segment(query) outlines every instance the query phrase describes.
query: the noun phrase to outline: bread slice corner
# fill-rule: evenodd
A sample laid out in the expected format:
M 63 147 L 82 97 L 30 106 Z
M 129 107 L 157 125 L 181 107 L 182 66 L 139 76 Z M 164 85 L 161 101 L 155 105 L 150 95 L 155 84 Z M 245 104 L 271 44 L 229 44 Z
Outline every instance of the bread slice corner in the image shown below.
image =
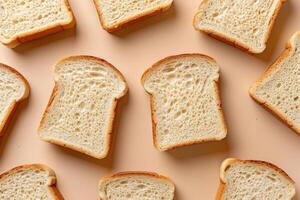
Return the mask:
M 246 1 L 247 2 L 236 0 L 231 1 L 209 0 L 203 0 L 200 5 L 194 17 L 193 24 L 194 28 L 207 34 L 219 40 L 238 48 L 250 53 L 255 54 L 261 53 L 266 49 L 266 45 L 276 19 L 283 4 L 287 0 L 268 0 Z
M 42 2 L 37 0 L 33 0 L 15 1 L 4 0 L 3 6 L 1 8 L 3 14 L 3 18 L 0 18 L 0 22 L 2 25 L 0 29 L 0 41 L 5 45 L 10 48 L 14 48 L 20 44 L 23 43 L 44 37 L 45 36 L 59 32 L 66 29 L 70 29 L 74 27 L 76 23 L 73 13 L 68 0 L 43 0 Z
M 179 147 L 211 141 L 218 141 L 224 139 L 227 134 L 227 128 L 223 112 L 222 111 L 219 84 L 219 67 L 213 58 L 201 54 L 183 54 L 168 57 L 159 61 L 145 71 L 141 79 L 143 87 L 150 96 L 150 100 L 153 132 L 153 138 L 155 147 L 160 151 L 167 151 Z
M 100 200 L 108 200 L 106 199 L 116 200 L 128 198 L 132 199 L 147 200 L 157 200 L 155 199 L 174 200 L 175 190 L 175 186 L 173 182 L 167 177 L 151 172 L 143 172 L 131 171 L 129 172 L 123 172 L 115 174 L 111 176 L 107 176 L 102 178 L 99 183 L 99 194 Z
M 257 81 L 250 87 L 249 92 L 250 96 L 257 102 L 280 119 L 293 130 L 300 135 L 300 95 L 299 97 L 300 86 L 298 83 L 300 71 L 300 31 L 294 33 L 288 42 L 285 50 L 272 66 L 271 65 Z
M 28 98 L 29 94 L 30 88 L 28 81 L 17 71 L 13 68 L 6 65 L 0 63 L 0 136 L 4 135 L 5 130 L 9 123 L 19 103 Z
M 16 167 L 0 175 L 0 199 L 38 199 L 61 200 L 65 199 L 58 190 L 56 186 L 56 176 L 54 171 L 48 167 L 44 165 L 40 164 L 32 164 L 28 165 L 24 165 Z
M 111 147 L 112 139 L 113 126 L 118 104 L 120 99 L 127 94 L 128 88 L 127 84 L 122 74 L 112 65 L 106 61 L 97 57 L 81 55 L 68 57 L 58 62 L 54 67 L 54 75 L 55 85 L 48 104 L 44 113 L 38 129 L 38 133 L 41 138 L 46 141 L 75 150 L 93 157 L 99 159 L 105 158 L 108 154 Z
M 270 163 L 264 161 L 246 160 L 241 160 L 233 158 L 230 158 L 223 161 L 220 170 L 220 183 L 216 198 L 216 200 L 224 200 L 249 199 L 273 199 L 288 200 L 292 200 L 295 195 L 296 191 L 295 186 L 295 182 L 290 178 L 286 172 L 274 165 Z
M 141 0 L 137 1 L 133 0 L 117 0 L 113 1 L 97 0 L 93 0 L 97 10 L 101 25 L 102 25 L 103 29 L 109 32 L 114 32 L 128 25 L 141 20 L 147 17 L 152 16 L 165 11 L 171 7 L 173 0 L 153 0 L 149 1 L 145 0 Z

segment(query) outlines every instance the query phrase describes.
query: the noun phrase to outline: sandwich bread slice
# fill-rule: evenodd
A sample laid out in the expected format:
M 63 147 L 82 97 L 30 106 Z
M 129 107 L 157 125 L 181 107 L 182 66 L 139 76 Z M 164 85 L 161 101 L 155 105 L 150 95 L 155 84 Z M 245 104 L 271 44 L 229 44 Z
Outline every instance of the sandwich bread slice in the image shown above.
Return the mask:
M 272 164 L 262 161 L 257 161 L 249 160 L 245 161 L 236 159 L 226 159 L 222 164 L 220 171 L 220 185 L 216 200 L 261 200 L 292 200 L 295 195 L 296 191 L 294 182 L 284 171 Z
M 3 200 L 62 200 L 64 199 L 56 187 L 56 177 L 55 173 L 51 169 L 46 166 L 39 164 L 33 164 L 31 165 L 24 165 L 14 168 L 9 171 L 4 173 L 5 174 L 0 175 L 0 199 Z
M 285 0 L 203 0 L 194 18 L 194 26 L 196 30 L 199 30 L 212 36 L 220 40 L 254 54 L 262 53 L 265 50 L 267 41 L 270 35 L 276 18 Z
M 154 144 L 158 150 L 163 151 L 169 150 L 177 147 L 200 143 L 210 141 L 217 141 L 225 138 L 227 134 L 227 130 L 225 121 L 221 106 L 221 101 L 219 91 L 219 66 L 213 59 L 207 56 L 199 54 L 183 54 L 174 56 L 168 57 L 156 63 L 143 74 L 142 79 L 142 84 L 146 91 L 150 96 Z
M 286 49 L 275 63 L 267 69 L 260 79 L 255 82 L 251 87 L 249 92 L 252 98 L 260 104 L 280 118 L 281 120 L 297 133 L 300 134 L 300 32 L 296 32 L 292 37 L 288 43 Z
M 127 92 L 127 84 L 122 74 L 114 67 L 109 63 L 102 59 L 90 56 L 74 56 L 63 59 L 54 66 L 54 75 L 55 85 L 47 107 L 40 124 L 38 132 L 41 138 L 46 141 L 73 149 L 99 159 L 107 157 L 111 144 L 114 118 L 115 118 L 117 105 L 119 101 Z
M 100 180 L 99 187 L 99 192 L 100 200 L 121 200 L 125 199 L 136 200 L 174 200 L 175 186 L 169 178 L 159 175 L 155 173 L 143 172 L 123 172 L 111 176 L 105 177 Z

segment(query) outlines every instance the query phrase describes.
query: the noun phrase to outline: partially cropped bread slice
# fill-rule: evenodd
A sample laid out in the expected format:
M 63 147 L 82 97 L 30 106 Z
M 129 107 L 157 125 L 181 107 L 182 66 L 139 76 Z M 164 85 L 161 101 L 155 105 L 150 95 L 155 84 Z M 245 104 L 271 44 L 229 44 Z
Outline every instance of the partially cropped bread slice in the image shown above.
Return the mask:
M 73 56 L 64 59 L 57 63 L 54 68 L 54 72 L 55 86 L 48 105 L 42 119 L 38 132 L 42 139 L 53 143 L 67 147 L 100 159 L 106 157 L 110 149 L 114 117 L 119 99 L 127 93 L 127 85 L 123 76 L 118 70 L 109 63 L 99 58 L 88 56 Z
M 99 17 L 101 23 L 103 28 L 109 32 L 112 32 L 117 30 L 128 24 L 139 20 L 145 17 L 153 15 L 167 10 L 171 7 L 173 0 L 116 0 L 94 0 Z
M 15 47 L 19 44 L 28 41 L 32 40 L 54 33 L 58 32 L 62 30 L 72 28 L 75 24 L 75 20 L 68 2 L 68 0 L 20 0 L 16 1 L 6 0 L 1 0 L 0 7 L 0 41 L 4 44 L 11 48 Z
M 174 200 L 175 186 L 169 178 L 159 175 L 155 173 L 145 172 L 123 172 L 111 176 L 105 177 L 100 180 L 99 187 L 99 194 L 100 200 L 121 200 L 125 199 L 136 200 Z
M 292 37 L 288 43 L 286 50 L 282 54 L 278 60 L 271 66 L 268 69 L 263 75 L 250 89 L 250 94 L 252 98 L 276 115 L 297 133 L 300 134 L 300 66 L 300 32 L 296 32 Z
M 267 41 L 269 37 L 276 18 L 279 12 L 281 7 L 285 0 L 232 0 L 228 1 L 220 0 L 203 0 L 194 18 L 194 26 L 196 30 L 202 31 L 214 37 L 251 53 L 261 53 L 265 50 Z
M 220 171 L 220 185 L 216 200 L 255 200 L 290 200 L 294 197 L 296 192 L 295 185 L 294 181 L 282 170 L 274 165 L 263 161 L 257 161 L 249 160 L 245 161 L 236 159 L 226 159 L 222 164 Z
M 30 165 L 25 165 L 14 168 L 9 171 L 4 173 L 5 174 L 0 175 L 0 199 L 3 200 L 62 200 L 64 199 L 56 187 L 56 176 L 53 170 L 46 166 L 39 164 L 34 164 Z
M 227 130 L 221 106 L 221 101 L 219 93 L 219 67 L 213 59 L 207 56 L 199 54 L 184 54 L 168 57 L 156 63 L 143 74 L 142 79 L 143 88 L 150 94 L 151 100 L 152 121 L 154 144 L 158 150 L 163 151 L 182 146 L 209 141 L 221 140 L 226 137 Z
M 24 100 L 29 96 L 29 85 L 26 79 L 18 72 L 14 69 L 4 64 L 0 64 L 0 136 L 4 135 L 5 129 L 8 126 L 9 122 L 13 115 L 19 103 Z

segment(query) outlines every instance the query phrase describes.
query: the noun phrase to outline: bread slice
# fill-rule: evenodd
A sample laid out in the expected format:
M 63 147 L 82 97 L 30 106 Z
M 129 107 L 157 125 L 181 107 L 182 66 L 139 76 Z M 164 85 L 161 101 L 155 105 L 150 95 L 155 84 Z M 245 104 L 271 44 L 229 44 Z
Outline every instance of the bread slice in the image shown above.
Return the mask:
M 216 38 L 254 54 L 262 53 L 266 49 L 266 44 L 277 16 L 281 7 L 285 0 L 228 0 L 203 0 L 194 18 L 194 26 L 196 30 L 202 31 Z
M 290 200 L 294 197 L 296 192 L 295 185 L 294 181 L 282 170 L 274 165 L 263 161 L 256 161 L 250 160 L 244 161 L 236 159 L 226 159 L 222 164 L 220 171 L 220 185 L 216 200 L 241 200 L 239 199 L 248 200 L 271 200 Z
M 118 102 L 118 100 L 126 94 L 128 89 L 123 75 L 109 63 L 99 58 L 88 56 L 73 56 L 64 59 L 57 63 L 54 68 L 54 72 L 55 86 L 48 105 L 41 121 L 40 126 L 38 131 L 41 138 L 46 141 L 73 149 L 99 159 L 106 157 L 109 151 L 111 144 L 111 135 L 113 127 L 113 123 Z
M 62 196 L 56 187 L 56 177 L 55 173 L 51 169 L 46 166 L 39 164 L 34 164 L 30 165 L 25 165 L 14 168 L 9 171 L 4 173 L 5 174 L 0 175 L 0 200 L 6 200 L 10 199 L 13 200 L 55 200 L 63 200 Z
M 199 54 L 184 54 L 168 57 L 156 63 L 143 74 L 142 79 L 142 83 L 146 91 L 150 94 L 151 100 L 152 121 L 154 144 L 158 150 L 163 151 L 182 146 L 194 144 L 209 141 L 221 140 L 226 137 L 227 130 L 221 106 L 221 101 L 219 93 L 219 67 L 213 59 L 207 56 Z
M 136 200 L 174 200 L 175 187 L 173 183 L 169 178 L 159 175 L 155 173 L 143 172 L 123 172 L 111 176 L 105 177 L 100 180 L 99 187 L 99 192 L 100 200 L 121 200 L 125 199 Z
M 300 31 L 293 35 L 291 39 L 288 43 L 286 49 L 277 61 L 271 66 L 268 69 L 258 81 L 251 86 L 250 90 L 250 94 L 252 98 L 276 115 L 297 133 L 300 134 L 300 66 Z
M 12 118 L 13 114 L 20 102 L 27 98 L 29 95 L 29 85 L 26 79 L 18 72 L 14 69 L 4 64 L 0 64 L 0 137 L 4 135 L 5 130 L 8 125 L 11 118 Z
M 75 20 L 68 2 L 68 0 L 24 0 L 20 1 L 2 0 L 0 6 L 0 41 L 4 44 L 11 48 L 15 47 L 19 44 L 28 41 L 32 40 L 54 33 L 58 32 L 62 30 L 72 28 L 75 24 Z
M 171 7 L 173 0 L 115 0 L 94 0 L 101 24 L 104 29 L 109 32 L 115 31 L 131 23 L 139 20 L 145 17 L 154 15 L 158 13 L 163 12 L 167 10 Z

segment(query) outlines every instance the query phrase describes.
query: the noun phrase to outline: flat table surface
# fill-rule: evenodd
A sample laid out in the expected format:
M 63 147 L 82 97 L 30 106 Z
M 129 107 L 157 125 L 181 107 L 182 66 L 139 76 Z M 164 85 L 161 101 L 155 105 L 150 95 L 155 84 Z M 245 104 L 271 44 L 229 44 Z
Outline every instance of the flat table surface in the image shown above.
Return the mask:
M 0 44 L 0 61 L 14 67 L 27 78 L 31 86 L 31 94 L 28 102 L 22 105 L 9 127 L 7 131 L 7 137 L 2 138 L 0 152 L 0 173 L 16 166 L 31 163 L 42 163 L 48 165 L 57 173 L 58 187 L 66 200 L 98 199 L 98 181 L 102 176 L 121 171 L 135 170 L 154 171 L 170 177 L 176 184 L 176 200 L 202 200 L 214 199 L 219 183 L 219 168 L 222 161 L 228 157 L 236 157 L 242 159 L 255 159 L 269 161 L 284 169 L 295 181 L 300 193 L 300 137 L 250 98 L 248 94 L 248 88 L 283 51 L 286 43 L 294 32 L 300 29 L 300 0 L 289 0 L 284 4 L 276 22 L 265 52 L 260 55 L 251 55 L 194 30 L 192 23 L 193 16 L 201 0 L 175 0 L 174 6 L 166 13 L 152 17 L 130 26 L 115 34 L 109 34 L 101 28 L 93 1 L 69 0 L 77 21 L 76 29 L 62 32 L 48 37 L 24 44 L 12 50 Z M 128 99 L 122 107 L 117 123 L 112 153 L 107 159 L 101 160 L 94 159 L 84 155 L 40 140 L 37 134 L 37 127 L 48 101 L 54 85 L 52 70 L 53 65 L 63 57 L 82 54 L 91 55 L 105 59 L 115 65 L 123 74 L 127 80 L 130 90 Z M 168 152 L 158 152 L 152 144 L 152 136 L 149 97 L 141 86 L 140 79 L 143 72 L 155 62 L 167 56 L 182 53 L 200 53 L 208 55 L 216 59 L 221 69 L 221 92 L 223 107 L 229 130 L 227 139 L 220 142 L 209 143 L 182 148 Z

